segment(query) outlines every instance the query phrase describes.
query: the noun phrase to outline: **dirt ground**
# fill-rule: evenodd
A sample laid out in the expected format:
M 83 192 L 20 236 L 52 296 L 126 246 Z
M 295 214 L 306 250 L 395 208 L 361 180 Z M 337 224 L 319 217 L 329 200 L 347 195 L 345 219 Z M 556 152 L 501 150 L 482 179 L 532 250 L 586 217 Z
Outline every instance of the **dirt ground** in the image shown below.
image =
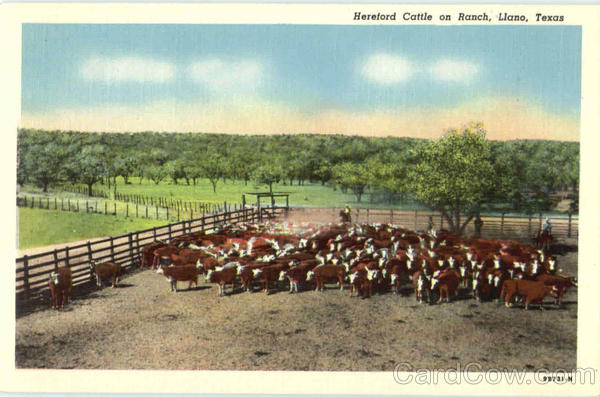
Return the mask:
M 201 280 L 198 287 L 173 293 L 162 275 L 147 270 L 129 272 L 119 287 L 98 290 L 91 286 L 78 291 L 72 304 L 60 311 L 51 310 L 47 301 L 43 306 L 19 307 L 16 323 L 16 368 L 141 369 L 281 370 L 391 371 L 398 363 L 409 363 L 415 368 L 456 368 L 457 364 L 478 363 L 482 369 L 494 368 L 539 369 L 575 368 L 576 362 L 577 290 L 573 288 L 566 293 L 562 308 L 556 308 L 548 297 L 543 309 L 526 310 L 518 306 L 509 309 L 496 302 L 477 302 L 465 290 L 455 302 L 434 305 L 418 304 L 410 287 L 406 285 L 400 295 L 385 293 L 368 299 L 350 298 L 347 290 L 340 292 L 333 284 L 324 292 L 304 291 L 291 295 L 287 291 L 247 293 L 237 289 L 226 297 L 217 297 L 218 288 Z M 559 267 L 565 275 L 577 275 L 576 241 L 563 241 L 557 246 L 563 255 L 558 256 Z

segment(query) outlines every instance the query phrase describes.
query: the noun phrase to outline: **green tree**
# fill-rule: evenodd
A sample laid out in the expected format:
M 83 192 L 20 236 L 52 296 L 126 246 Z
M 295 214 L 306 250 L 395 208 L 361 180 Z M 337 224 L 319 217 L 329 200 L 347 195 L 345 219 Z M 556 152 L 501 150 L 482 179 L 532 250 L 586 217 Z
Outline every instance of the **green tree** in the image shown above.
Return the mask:
M 143 175 L 147 178 L 151 180 L 156 184 L 158 184 L 162 181 L 168 176 L 168 172 L 164 166 L 153 164 L 147 164 L 143 169 Z
M 224 172 L 224 168 L 225 164 L 220 154 L 212 151 L 210 153 L 203 157 L 199 166 L 202 171 L 202 175 L 207 178 L 210 182 L 213 188 L 213 193 L 216 193 L 216 189 L 218 181 L 223 178 Z
M 443 138 L 420 147 L 415 154 L 418 161 L 410 176 L 410 185 L 417 199 L 434 209 L 439 210 L 447 221 L 452 232 L 462 234 L 466 226 L 478 212 L 482 203 L 494 185 L 494 174 L 492 164 L 490 160 L 490 146 L 485 136 L 486 134 L 482 124 L 476 123 L 465 127 L 460 130 L 454 129 L 447 131 Z M 466 219 L 461 218 L 462 214 L 466 214 Z
M 369 184 L 373 182 L 373 174 L 370 169 L 369 164 L 365 163 L 360 163 L 344 162 L 333 167 L 332 174 L 335 181 L 342 186 L 343 189 L 348 188 L 353 192 L 356 198 L 359 203 Z
M 273 161 L 269 163 L 261 165 L 254 169 L 252 176 L 253 180 L 260 184 L 264 184 L 268 185 L 270 194 L 273 192 L 273 184 L 279 182 L 283 178 L 284 174 L 284 170 L 279 161 Z
M 107 174 L 108 170 L 105 161 L 105 147 L 97 144 L 95 145 L 83 146 L 77 154 L 71 157 L 71 161 L 67 166 L 72 174 L 77 176 L 78 182 L 85 184 L 88 188 L 88 195 L 92 197 L 92 188 L 93 184 L 101 180 Z

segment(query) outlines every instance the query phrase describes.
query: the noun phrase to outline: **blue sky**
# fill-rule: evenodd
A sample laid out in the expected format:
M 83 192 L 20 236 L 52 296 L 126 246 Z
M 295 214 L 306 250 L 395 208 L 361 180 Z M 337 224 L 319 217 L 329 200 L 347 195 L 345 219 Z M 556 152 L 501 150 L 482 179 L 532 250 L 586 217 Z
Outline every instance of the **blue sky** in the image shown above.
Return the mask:
M 155 130 L 242 133 L 336 133 L 436 137 L 449 127 L 458 127 L 475 119 L 483 121 L 492 139 L 538 138 L 579 140 L 581 33 L 580 27 L 486 26 L 346 26 L 324 25 L 182 25 L 24 24 L 22 52 L 22 127 L 115 131 Z

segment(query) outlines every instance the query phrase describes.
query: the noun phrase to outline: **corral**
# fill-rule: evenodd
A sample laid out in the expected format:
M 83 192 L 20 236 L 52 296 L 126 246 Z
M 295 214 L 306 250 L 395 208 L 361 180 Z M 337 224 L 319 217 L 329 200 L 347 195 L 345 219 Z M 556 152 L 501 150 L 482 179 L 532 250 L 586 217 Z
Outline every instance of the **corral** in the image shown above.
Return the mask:
M 509 309 L 496 302 L 476 302 L 468 290 L 461 290 L 454 302 L 435 305 L 417 305 L 411 286 L 404 284 L 399 295 L 387 292 L 364 299 L 350 298 L 347 291 L 341 292 L 331 284 L 323 293 L 306 290 L 294 295 L 281 291 L 267 295 L 260 293 L 242 293 L 239 284 L 233 294 L 220 298 L 215 285 L 201 281 L 199 287 L 177 293 L 171 292 L 163 276 L 150 271 L 130 271 L 118 288 L 89 291 L 76 297 L 71 306 L 64 310 L 36 309 L 17 318 L 16 363 L 19 368 L 185 369 L 260 370 L 356 370 L 377 371 L 392 370 L 397 364 L 408 362 L 415 368 L 444 368 L 476 362 L 482 369 L 500 366 L 511 368 L 574 368 L 576 359 L 576 288 L 568 290 L 560 310 L 546 300 L 545 309 L 525 311 L 520 307 Z M 577 256 L 574 239 L 559 242 L 558 267 L 567 275 L 577 275 Z

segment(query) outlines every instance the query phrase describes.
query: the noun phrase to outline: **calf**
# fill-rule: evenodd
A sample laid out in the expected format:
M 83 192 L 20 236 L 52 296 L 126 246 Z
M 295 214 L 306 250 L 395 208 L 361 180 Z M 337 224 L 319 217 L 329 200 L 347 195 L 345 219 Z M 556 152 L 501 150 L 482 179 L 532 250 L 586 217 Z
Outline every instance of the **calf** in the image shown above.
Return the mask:
M 523 297 L 525 302 L 525 309 L 528 310 L 529 304 L 534 303 L 539 304 L 541 310 L 542 308 L 542 302 L 545 296 L 550 295 L 556 297 L 558 290 L 557 286 L 546 285 L 541 281 L 519 280 L 505 280 L 502 287 L 501 297 L 505 297 L 505 306 L 510 307 L 515 297 Z
M 555 302 L 557 306 L 560 306 L 562 302 L 562 297 L 565 291 L 572 286 L 577 286 L 575 279 L 575 277 L 565 277 L 549 274 L 542 274 L 537 277 L 537 281 L 542 281 L 545 285 L 556 286 L 557 288 Z
M 112 262 L 106 262 L 98 264 L 93 260 L 89 264 L 91 270 L 93 274 L 96 279 L 96 283 L 99 288 L 102 287 L 102 282 L 107 279 L 112 279 L 112 287 L 115 288 L 121 275 L 121 267 L 119 264 Z
M 344 267 L 339 265 L 322 265 L 316 267 L 312 270 L 308 272 L 306 280 L 309 281 L 314 278 L 316 286 L 315 291 L 324 291 L 324 283 L 332 281 L 337 280 L 341 290 L 343 290 L 343 285 Z
M 166 246 L 163 242 L 158 241 L 156 242 L 150 243 L 144 246 L 142 250 L 141 256 L 140 267 L 143 268 L 146 266 L 151 266 L 154 260 L 154 251 L 159 248 Z
M 237 276 L 237 268 L 228 268 L 220 271 L 209 270 L 207 274 L 207 280 L 212 283 L 217 283 L 219 286 L 219 296 L 223 296 L 225 293 L 225 286 L 229 284 L 231 285 L 232 293 L 235 287 L 235 283 Z
M 413 285 L 415 292 L 416 299 L 419 303 L 423 303 L 423 298 L 424 294 L 428 299 L 428 292 L 430 281 L 425 275 L 422 271 L 418 271 L 413 274 Z
M 308 271 L 312 270 L 316 265 L 316 261 L 310 260 L 302 262 L 296 266 L 291 267 L 290 269 L 281 271 L 279 280 L 283 281 L 287 278 L 290 284 L 290 293 L 299 292 L 298 288 L 299 284 L 305 280 L 307 275 Z
M 431 285 L 431 291 L 433 291 L 437 288 L 439 291 L 439 297 L 438 302 L 442 301 L 445 296 L 446 302 L 450 302 L 450 298 L 455 296 L 457 292 L 460 280 L 458 275 L 456 271 L 452 270 L 447 270 L 447 271 L 440 273 L 437 278 L 433 278 Z
M 159 267 L 156 273 L 162 273 L 167 279 L 171 285 L 171 291 L 177 292 L 177 281 L 189 281 L 188 289 L 191 289 L 192 284 L 198 285 L 198 277 L 200 273 L 199 268 L 201 267 L 198 265 L 184 265 L 182 266 L 175 266 Z
M 70 269 L 66 267 L 62 267 L 53 272 L 50 273 L 48 283 L 50 291 L 52 308 L 57 309 L 60 301 L 60 308 L 63 308 L 65 304 L 67 304 L 72 296 L 72 273 Z
M 275 264 L 256 269 L 253 270 L 254 274 L 254 279 L 258 279 L 262 281 L 265 293 L 269 294 L 269 283 L 276 283 L 279 279 L 280 272 L 289 268 L 286 264 Z
M 168 246 L 160 247 L 154 250 L 154 258 L 152 264 L 152 269 L 159 266 L 161 258 L 164 258 L 169 260 L 170 262 L 170 255 L 172 254 L 176 254 L 179 250 L 180 249 L 176 247 L 171 245 L 166 245 Z

